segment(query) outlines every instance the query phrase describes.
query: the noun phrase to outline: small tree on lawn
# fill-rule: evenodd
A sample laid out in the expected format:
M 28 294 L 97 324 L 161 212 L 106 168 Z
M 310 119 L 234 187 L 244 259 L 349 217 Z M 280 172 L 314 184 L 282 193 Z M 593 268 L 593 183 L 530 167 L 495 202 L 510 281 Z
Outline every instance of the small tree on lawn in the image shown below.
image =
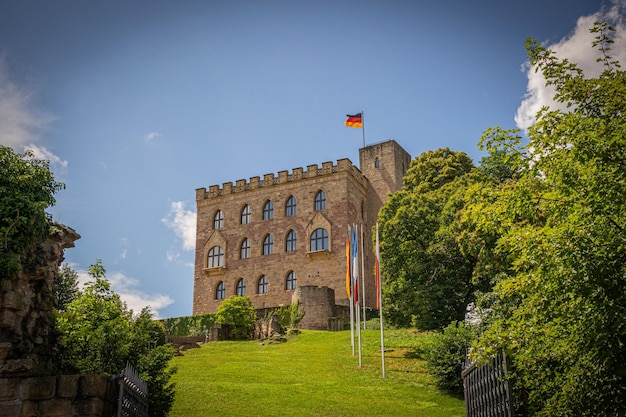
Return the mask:
M 251 302 L 249 296 L 232 296 L 222 301 L 216 312 L 216 323 L 229 327 L 230 331 L 230 336 L 236 340 L 241 340 L 249 338 L 254 327 L 256 319 L 256 311 Z

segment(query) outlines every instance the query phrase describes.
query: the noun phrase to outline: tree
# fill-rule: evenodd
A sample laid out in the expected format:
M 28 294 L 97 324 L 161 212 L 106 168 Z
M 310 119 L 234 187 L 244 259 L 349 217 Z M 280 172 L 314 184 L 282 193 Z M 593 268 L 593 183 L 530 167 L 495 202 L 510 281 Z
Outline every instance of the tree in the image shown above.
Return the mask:
M 248 296 L 236 296 L 229 297 L 222 301 L 216 312 L 216 323 L 226 326 L 230 329 L 230 336 L 236 340 L 249 339 L 256 320 L 256 311 L 251 302 Z
M 135 317 L 112 289 L 105 275 L 106 271 L 100 260 L 89 267 L 89 274 L 94 280 L 87 283 L 83 292 L 66 305 L 66 309 L 58 314 L 56 325 L 62 336 L 59 351 L 58 363 L 61 371 L 67 373 L 119 374 L 129 361 L 136 369 L 149 386 L 149 407 L 151 416 L 165 416 L 171 408 L 174 394 L 174 386 L 169 382 L 174 370 L 168 368 L 169 361 L 174 355 L 174 349 L 168 345 L 163 345 L 165 329 L 161 323 L 153 320 L 150 308 L 146 307 Z
M 80 292 L 78 288 L 78 274 L 67 264 L 63 264 L 60 269 L 59 269 L 55 278 L 55 295 L 57 299 L 57 309 L 60 311 L 64 311 L 69 303 L 77 297 Z
M 388 320 L 393 324 L 400 326 L 414 325 L 423 330 L 442 329 L 451 322 L 463 319 L 467 304 L 474 300 L 474 291 L 484 283 L 475 280 L 473 272 L 475 260 L 472 256 L 465 256 L 457 241 L 460 229 L 458 212 L 464 207 L 467 191 L 480 180 L 480 175 L 475 169 L 471 159 L 464 153 L 445 148 L 424 153 L 413 160 L 405 178 L 402 190 L 392 195 L 381 210 L 379 215 L 381 242 L 382 273 L 386 277 L 383 296 Z
M 478 203 L 469 211 L 472 223 L 499 235 L 494 252 L 510 260 L 511 270 L 495 287 L 494 319 L 474 349 L 475 357 L 486 359 L 497 349 L 505 349 L 513 361 L 513 381 L 526 392 L 523 405 L 532 415 L 549 416 L 553 415 L 570 416 L 626 415 L 626 255 L 626 119 L 626 74 L 610 56 L 612 29 L 604 23 L 597 23 L 592 31 L 598 35 L 593 45 L 598 50 L 603 71 L 597 78 L 587 78 L 574 63 L 558 58 L 531 38 L 526 45 L 531 65 L 556 89 L 555 99 L 566 105 L 567 110 L 542 109 L 528 133 L 529 143 L 523 146 L 513 132 L 496 129 L 487 132 L 483 143 L 518 161 L 519 181 L 505 183 L 491 191 L 494 197 Z
M 37 160 L 31 152 L 27 151 L 23 154 L 15 154 L 11 148 L 0 145 L 0 247 L 3 254 L 0 258 L 0 276 L 5 277 L 15 274 L 20 269 L 20 258 L 24 251 L 35 243 L 51 233 L 52 223 L 45 210 L 55 203 L 54 193 L 64 188 L 64 184 L 56 182 L 49 168 L 49 161 Z

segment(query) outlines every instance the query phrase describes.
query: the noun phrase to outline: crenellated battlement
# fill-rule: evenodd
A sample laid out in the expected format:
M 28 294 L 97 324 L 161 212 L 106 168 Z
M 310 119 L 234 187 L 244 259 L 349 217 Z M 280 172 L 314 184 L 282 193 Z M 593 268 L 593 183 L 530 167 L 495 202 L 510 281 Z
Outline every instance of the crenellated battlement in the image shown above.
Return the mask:
M 243 179 L 237 180 L 234 184 L 231 182 L 226 182 L 221 185 L 212 185 L 208 188 L 200 188 L 196 189 L 196 201 L 213 198 L 234 193 L 242 192 L 299 181 L 321 176 L 333 175 L 339 173 L 347 172 L 352 174 L 357 181 L 362 182 L 366 187 L 366 181 L 357 167 L 356 168 L 348 158 L 338 159 L 336 166 L 331 162 L 324 162 L 320 168 L 317 164 L 308 165 L 306 170 L 300 167 L 293 169 L 291 173 L 287 171 L 279 171 L 276 175 L 272 173 L 264 175 L 262 178 L 258 176 L 252 177 L 248 180 Z

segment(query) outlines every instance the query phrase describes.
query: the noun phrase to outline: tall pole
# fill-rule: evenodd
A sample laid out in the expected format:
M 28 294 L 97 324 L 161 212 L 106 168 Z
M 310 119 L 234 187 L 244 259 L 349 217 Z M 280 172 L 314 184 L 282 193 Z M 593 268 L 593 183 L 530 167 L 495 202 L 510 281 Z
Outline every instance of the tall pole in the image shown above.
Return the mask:
M 361 112 L 362 124 L 362 129 L 363 147 L 367 146 L 366 145 L 365 138 L 365 128 L 364 115 L 364 111 Z
M 376 298 L 377 296 L 377 306 L 379 307 L 380 327 L 381 358 L 382 379 L 385 379 L 385 359 L 384 336 L 383 314 L 382 303 L 382 280 L 380 276 L 380 259 L 379 240 L 379 236 L 378 221 L 376 224 L 376 246 L 375 250 L 376 262 L 376 270 L 375 272 L 377 281 L 378 281 Z
M 366 316 L 365 293 L 365 279 L 364 256 L 364 237 L 363 224 L 361 224 L 361 271 L 362 289 L 361 294 L 362 292 L 362 299 L 363 321 L 363 329 L 366 329 Z

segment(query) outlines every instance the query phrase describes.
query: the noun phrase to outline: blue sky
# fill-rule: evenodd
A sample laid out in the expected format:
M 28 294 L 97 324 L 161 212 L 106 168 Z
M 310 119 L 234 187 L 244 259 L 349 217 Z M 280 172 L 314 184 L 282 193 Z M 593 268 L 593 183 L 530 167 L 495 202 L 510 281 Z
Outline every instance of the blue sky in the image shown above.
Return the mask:
M 75 228 L 82 238 L 65 253 L 66 261 L 84 277 L 84 272 L 97 258 L 102 260 L 114 288 L 134 310 L 150 304 L 160 318 L 191 314 L 195 225 L 195 189 L 347 157 L 358 165 L 358 148 L 362 146 L 361 130 L 343 127 L 346 114 L 364 111 L 367 144 L 393 138 L 414 157 L 427 150 L 444 147 L 467 152 L 477 163 L 481 156 L 476 145 L 485 129 L 497 125 L 504 128 L 525 127 L 540 105 L 549 103 L 550 93 L 526 64 L 524 41 L 529 35 L 593 70 L 587 28 L 595 19 L 608 19 L 617 25 L 619 36 L 614 55 L 624 59 L 624 1 L 500 0 L 416 1 L 163 1 L 88 1 L 82 0 L 24 1 L 0 0 L 0 143 L 21 152 L 28 148 L 49 161 L 56 177 L 68 187 L 57 195 L 57 205 L 49 210 L 54 219 Z

